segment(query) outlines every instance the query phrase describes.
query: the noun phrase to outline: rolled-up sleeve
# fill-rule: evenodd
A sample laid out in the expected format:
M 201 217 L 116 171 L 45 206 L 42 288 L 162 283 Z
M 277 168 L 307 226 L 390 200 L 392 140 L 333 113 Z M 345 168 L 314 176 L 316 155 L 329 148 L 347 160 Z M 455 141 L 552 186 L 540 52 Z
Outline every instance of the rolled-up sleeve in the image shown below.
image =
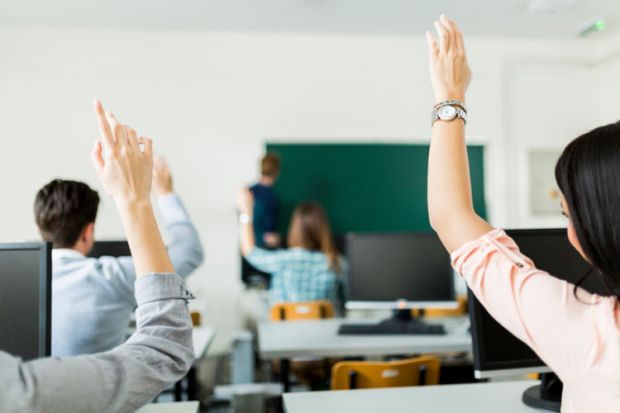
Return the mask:
M 194 298 L 185 287 L 183 280 L 174 274 L 151 274 L 136 280 L 137 320 L 137 331 L 126 343 L 108 352 L 76 357 L 43 359 L 25 363 L 5 353 L 0 352 L 0 411 L 4 413 L 21 412 L 132 412 L 150 401 L 162 391 L 185 375 L 194 359 L 192 343 L 192 327 L 186 300 Z
M 611 298 L 604 298 L 579 290 L 578 299 L 573 294 L 573 285 L 536 268 L 533 262 L 521 253 L 517 245 L 503 230 L 496 229 L 476 240 L 470 241 L 451 254 L 453 268 L 461 274 L 476 297 L 491 315 L 504 327 L 529 346 L 565 381 L 580 375 L 596 362 L 611 322 L 612 304 Z M 570 334 L 570 339 L 565 338 Z

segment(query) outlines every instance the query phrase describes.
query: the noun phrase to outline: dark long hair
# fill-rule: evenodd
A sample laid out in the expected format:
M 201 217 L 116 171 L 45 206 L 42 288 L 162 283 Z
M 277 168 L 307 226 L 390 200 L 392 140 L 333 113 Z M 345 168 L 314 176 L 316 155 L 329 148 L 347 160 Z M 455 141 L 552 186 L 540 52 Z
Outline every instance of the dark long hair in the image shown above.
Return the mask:
M 315 202 L 302 202 L 294 209 L 288 234 L 288 243 L 289 247 L 298 247 L 313 251 L 321 251 L 327 256 L 329 264 L 332 270 L 340 273 L 340 268 L 338 252 L 334 244 L 330 223 L 327 213 L 321 205 Z
M 620 296 L 620 121 L 609 125 L 602 126 L 580 136 L 571 142 L 564 150 L 556 165 L 555 174 L 558 185 L 566 201 L 568 210 L 576 235 L 584 254 L 594 269 L 593 273 L 598 276 L 611 295 Z

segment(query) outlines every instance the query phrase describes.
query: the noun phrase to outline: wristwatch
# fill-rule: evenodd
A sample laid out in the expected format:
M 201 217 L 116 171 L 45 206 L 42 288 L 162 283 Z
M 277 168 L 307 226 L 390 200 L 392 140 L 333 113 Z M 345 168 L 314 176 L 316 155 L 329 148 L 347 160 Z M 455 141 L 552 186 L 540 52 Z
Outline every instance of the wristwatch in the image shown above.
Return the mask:
M 240 214 L 239 217 L 239 223 L 242 224 L 248 224 L 252 223 L 252 217 L 248 214 Z
M 458 118 L 463 120 L 465 125 L 467 122 L 467 112 L 464 106 L 463 102 L 453 100 L 442 102 L 434 106 L 431 116 L 431 123 L 433 126 L 435 122 L 439 120 L 448 121 L 452 121 Z

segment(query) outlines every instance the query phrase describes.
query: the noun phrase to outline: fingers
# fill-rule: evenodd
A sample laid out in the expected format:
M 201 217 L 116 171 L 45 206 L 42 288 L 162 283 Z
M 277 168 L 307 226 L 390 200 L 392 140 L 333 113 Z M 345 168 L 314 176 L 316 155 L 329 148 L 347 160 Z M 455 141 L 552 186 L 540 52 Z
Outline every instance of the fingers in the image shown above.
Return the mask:
M 100 134 L 103 141 L 110 148 L 114 148 L 115 142 L 112 130 L 108 121 L 105 115 L 104 108 L 99 100 L 94 100 L 93 103 L 99 127 Z
M 449 34 L 445 27 L 439 21 L 435 21 L 434 26 L 438 36 L 439 40 L 439 52 L 443 54 L 447 53 L 450 46 L 450 41 Z
M 153 157 L 152 143 L 152 139 L 151 139 L 147 137 L 140 137 L 138 140 L 139 145 L 141 145 L 143 149 L 142 148 L 142 153 L 148 158 L 152 159 Z
M 437 55 L 439 51 L 436 40 L 430 31 L 426 31 L 426 33 L 425 33 L 430 55 L 432 56 L 436 56 Z
M 439 49 L 441 53 L 464 54 L 463 40 L 460 32 L 454 21 L 442 14 L 439 18 L 439 20 L 434 23 L 435 28 L 438 34 L 440 41 Z
M 167 163 L 164 157 L 162 156 L 155 156 L 154 161 L 154 166 L 158 169 L 164 169 L 167 167 Z
M 126 138 L 127 142 L 129 146 L 135 149 L 138 149 L 139 144 L 138 143 L 137 133 L 130 127 L 126 125 L 124 127 L 124 131 Z
M 101 142 L 97 140 L 92 150 L 91 151 L 91 159 L 98 175 L 100 173 L 104 166 L 104 161 L 102 151 L 102 147 Z
M 108 111 L 106 111 L 105 116 L 109 124 L 113 131 L 114 138 L 117 146 L 125 146 L 127 142 L 127 138 L 124 127 L 118 120 L 115 115 Z
M 454 20 L 450 19 L 450 22 L 452 25 L 454 33 L 454 39 L 456 48 L 458 53 L 464 56 L 466 56 L 464 43 L 463 36 L 456 23 Z

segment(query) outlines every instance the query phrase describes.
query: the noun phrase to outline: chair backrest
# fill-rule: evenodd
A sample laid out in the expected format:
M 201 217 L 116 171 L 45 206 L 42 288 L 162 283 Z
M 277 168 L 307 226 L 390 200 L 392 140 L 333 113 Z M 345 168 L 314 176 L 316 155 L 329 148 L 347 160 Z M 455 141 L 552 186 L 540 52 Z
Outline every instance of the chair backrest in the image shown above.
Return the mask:
M 328 301 L 308 301 L 302 302 L 279 303 L 272 306 L 271 311 L 271 319 L 275 321 L 296 320 L 307 320 L 333 318 L 334 316 L 334 309 L 332 303 Z
M 447 309 L 440 308 L 432 309 L 428 309 L 424 311 L 424 316 L 429 318 L 440 317 L 451 317 L 462 316 L 467 314 L 467 295 L 461 295 L 457 297 L 458 308 L 445 308 Z M 411 314 L 415 317 L 420 315 L 421 311 L 418 309 L 413 309 Z
M 404 360 L 387 362 L 339 362 L 333 367 L 331 389 L 336 390 L 394 387 L 425 385 L 434 385 L 439 383 L 440 358 L 423 356 Z

